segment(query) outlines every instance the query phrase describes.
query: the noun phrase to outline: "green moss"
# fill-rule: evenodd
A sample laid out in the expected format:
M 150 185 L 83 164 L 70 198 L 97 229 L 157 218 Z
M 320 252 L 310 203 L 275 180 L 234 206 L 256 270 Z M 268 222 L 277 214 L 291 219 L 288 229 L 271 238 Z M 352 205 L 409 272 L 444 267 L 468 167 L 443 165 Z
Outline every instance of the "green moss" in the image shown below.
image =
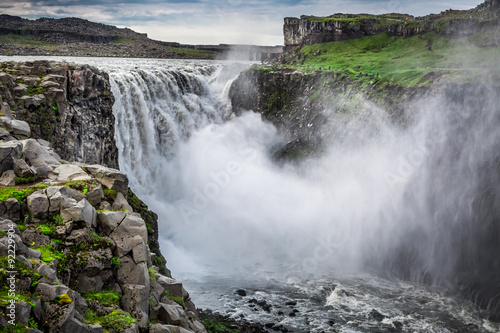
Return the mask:
M 112 265 L 114 268 L 118 268 L 120 265 L 120 259 L 117 257 L 113 257 L 112 260 Z
M 100 184 L 98 180 L 94 179 L 89 179 L 91 180 L 84 180 L 70 181 L 64 182 L 64 186 L 77 190 L 81 192 L 86 195 L 89 190 L 89 189 L 93 189 L 97 187 Z
M 151 267 L 148 268 L 149 276 L 150 280 L 156 282 L 156 278 L 155 274 L 158 272 L 156 271 Z
M 31 177 L 15 177 L 15 181 L 16 185 L 27 184 L 33 183 L 39 178 L 37 177 L 39 176 L 35 175 Z
M 28 196 L 37 191 L 49 187 L 48 185 L 43 184 L 39 184 L 27 188 L 25 189 L 21 189 L 18 187 L 10 187 L 0 188 L 0 201 L 4 201 L 13 198 L 17 199 L 21 204 Z
M 0 231 L 0 238 L 4 238 L 2 237 L 7 236 L 7 233 L 5 231 L 1 230 Z
M 164 291 L 162 295 L 165 296 L 172 301 L 178 303 L 180 305 L 184 308 L 185 308 L 185 304 L 183 298 L 181 297 L 174 296 L 174 295 L 167 291 Z
M 105 333 L 118 332 L 124 332 L 132 324 L 136 324 L 136 320 L 128 313 L 122 310 L 116 310 L 105 316 L 99 316 L 92 310 L 88 310 L 84 318 L 85 322 L 88 324 L 96 323 L 100 324 L 103 328 Z
M 84 294 L 82 295 L 85 300 L 90 301 L 96 302 L 102 305 L 106 306 L 110 306 L 114 305 L 118 306 L 119 304 L 120 299 L 120 295 L 114 292 L 110 291 L 100 291 L 102 292 L 97 292 Z
M 200 321 L 204 326 L 206 329 L 208 333 L 238 333 L 238 330 L 229 328 L 226 324 L 222 323 L 211 317 L 206 314 L 202 313 L 201 315 L 200 313 Z

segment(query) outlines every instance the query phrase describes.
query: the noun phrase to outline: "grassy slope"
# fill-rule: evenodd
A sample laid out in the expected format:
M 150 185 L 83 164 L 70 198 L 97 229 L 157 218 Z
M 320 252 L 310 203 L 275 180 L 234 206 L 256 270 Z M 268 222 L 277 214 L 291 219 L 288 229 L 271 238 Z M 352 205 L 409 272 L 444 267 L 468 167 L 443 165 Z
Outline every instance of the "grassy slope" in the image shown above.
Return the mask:
M 384 33 L 374 36 L 351 40 L 312 45 L 306 46 L 285 58 L 284 67 L 292 67 L 302 71 L 319 70 L 334 72 L 348 76 L 354 80 L 376 82 L 383 84 L 406 86 L 412 86 L 430 84 L 438 78 L 461 82 L 474 80 L 492 69 L 499 68 L 500 52 L 499 47 L 479 47 L 483 36 L 479 35 L 455 39 L 449 39 L 434 32 L 430 32 L 425 34 L 408 38 L 398 37 L 391 37 Z M 379 78 L 371 76 L 372 72 L 379 73 Z M 365 73 L 369 73 L 370 77 L 364 77 Z M 361 71 L 363 76 L 359 77 Z

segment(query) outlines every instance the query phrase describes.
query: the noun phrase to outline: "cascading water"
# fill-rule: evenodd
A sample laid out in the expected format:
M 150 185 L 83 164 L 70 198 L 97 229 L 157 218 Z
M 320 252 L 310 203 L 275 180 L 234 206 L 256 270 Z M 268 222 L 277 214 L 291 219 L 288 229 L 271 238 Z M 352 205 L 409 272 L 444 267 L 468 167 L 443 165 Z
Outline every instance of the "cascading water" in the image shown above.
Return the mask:
M 347 118 L 332 113 L 327 129 L 332 140 L 322 155 L 297 165 L 277 165 L 271 156 L 273 150 L 285 140 L 272 125 L 262 121 L 260 115 L 250 112 L 233 118 L 227 98 L 228 85 L 247 64 L 216 63 L 207 61 L 114 60 L 69 59 L 94 65 L 109 72 L 115 97 L 116 137 L 120 152 L 120 168 L 129 175 L 131 187 L 159 215 L 160 243 L 174 275 L 182 280 L 198 306 L 212 308 L 236 318 L 244 317 L 281 331 L 309 332 L 499 332 L 500 326 L 482 318 L 479 309 L 442 286 L 476 279 L 483 274 L 486 281 L 495 281 L 499 263 L 493 254 L 500 244 L 495 244 L 496 199 L 495 187 L 500 133 L 494 127 L 498 123 L 495 100 L 488 91 L 462 92 L 426 103 L 410 127 L 402 129 L 388 122 L 384 112 L 366 103 L 357 114 Z M 387 277 L 393 272 L 413 283 Z M 247 296 L 234 295 L 235 289 L 245 289 Z M 384 279 L 369 272 L 389 272 Z M 493 278 L 485 274 L 490 270 Z
M 330 129 L 333 139 L 324 155 L 296 166 L 277 166 L 271 158 L 271 149 L 285 140 L 272 127 L 251 111 L 229 121 L 222 85 L 213 83 L 225 73 L 227 81 L 236 75 L 224 66 L 191 64 L 173 69 L 127 71 L 113 74 L 113 91 L 117 100 L 115 107 L 121 167 L 131 176 L 132 184 L 160 216 L 161 243 L 171 267 L 199 297 L 198 305 L 216 308 L 236 317 L 242 315 L 251 320 L 274 323 L 274 328 L 308 332 L 337 331 L 342 332 L 408 330 L 415 332 L 472 332 L 495 331 L 499 326 L 479 319 L 473 305 L 440 296 L 431 290 L 394 281 L 391 285 L 387 281 L 357 273 L 367 267 L 397 269 L 406 279 L 436 283 L 442 291 L 443 282 L 456 278 L 461 255 L 473 260 L 481 256 L 481 246 L 467 242 L 465 235 L 472 226 L 467 220 L 474 211 L 471 207 L 476 198 L 479 173 L 491 157 L 498 140 L 496 131 L 481 131 L 484 123 L 496 123 L 489 104 L 471 123 L 470 115 L 459 114 L 439 100 L 421 112 L 413 127 L 403 130 L 387 122 L 383 111 L 367 105 L 353 121 L 332 122 Z M 246 298 L 231 294 L 237 288 L 246 288 L 258 302 L 265 300 L 272 310 L 267 313 Z M 467 251 L 479 251 L 469 257 Z

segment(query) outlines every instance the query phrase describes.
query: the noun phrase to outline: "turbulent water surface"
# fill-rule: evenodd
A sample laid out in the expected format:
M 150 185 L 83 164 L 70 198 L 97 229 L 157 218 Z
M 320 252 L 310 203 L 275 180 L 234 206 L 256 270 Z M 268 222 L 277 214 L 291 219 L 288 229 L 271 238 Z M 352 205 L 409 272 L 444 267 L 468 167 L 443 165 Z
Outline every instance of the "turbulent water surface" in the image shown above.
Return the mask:
M 162 249 L 175 276 L 183 281 L 198 306 L 264 324 L 271 330 L 302 332 L 499 332 L 500 326 L 485 319 L 480 310 L 445 286 L 454 284 L 456 266 L 463 251 L 474 251 L 475 247 L 463 240 L 470 230 L 462 226 L 464 218 L 471 214 L 480 172 L 500 140 L 500 134 L 487 125 L 497 123 L 496 115 L 486 113 L 474 116 L 477 122 L 463 123 L 471 114 L 453 115 L 435 112 L 440 104 L 427 105 L 411 127 L 403 130 L 389 123 L 383 111 L 370 106 L 341 125 L 331 123 L 332 133 L 336 133 L 323 155 L 296 165 L 277 165 L 271 157 L 273 150 L 288 139 L 250 110 L 239 117 L 232 116 L 227 94 L 230 84 L 249 63 L 164 60 L 62 58 L 72 61 L 94 65 L 110 73 L 115 103 L 116 137 L 120 154 L 119 167 L 129 175 L 131 187 L 159 214 Z M 417 256 L 407 259 L 408 282 L 376 273 L 384 263 L 402 263 L 394 259 L 396 250 L 408 245 Z

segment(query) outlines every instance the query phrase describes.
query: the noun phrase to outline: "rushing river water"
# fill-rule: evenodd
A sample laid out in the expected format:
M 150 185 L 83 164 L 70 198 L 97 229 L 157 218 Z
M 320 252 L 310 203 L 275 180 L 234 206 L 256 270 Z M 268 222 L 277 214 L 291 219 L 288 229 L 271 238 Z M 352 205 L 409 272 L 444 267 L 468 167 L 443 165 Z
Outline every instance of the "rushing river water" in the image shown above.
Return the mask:
M 383 110 L 374 109 L 358 123 L 343 122 L 345 134 L 341 139 L 333 140 L 323 155 L 298 165 L 276 165 L 271 156 L 272 149 L 287 141 L 273 126 L 251 111 L 239 117 L 232 115 L 228 95 L 230 84 L 250 63 L 166 60 L 63 58 L 52 59 L 86 63 L 101 68 L 110 74 L 115 103 L 116 131 L 120 168 L 129 175 L 131 188 L 159 215 L 160 245 L 175 278 L 182 280 L 196 304 L 231 316 L 265 324 L 270 331 L 317 332 L 500 332 L 500 325 L 484 319 L 484 313 L 452 289 L 455 265 L 461 252 L 475 249 L 467 242 L 459 243 L 454 237 L 463 237 L 461 222 L 462 208 L 472 204 L 471 191 L 477 181 L 462 170 L 475 174 L 500 138 L 494 131 L 480 131 L 472 125 L 457 137 L 457 128 L 431 110 L 412 128 L 403 130 L 388 123 Z M 423 268 L 412 270 L 413 261 L 407 260 L 410 283 L 390 276 L 366 264 L 388 261 L 400 242 L 414 247 Z M 445 166 L 457 175 L 454 181 L 438 174 L 437 159 L 449 157 L 449 141 L 459 142 L 461 149 Z M 452 211 L 458 216 L 452 233 L 439 223 L 440 216 Z M 446 193 L 429 204 L 427 195 L 430 182 Z M 419 283 L 430 271 L 436 278 L 428 287 Z M 481 146 L 469 142 L 475 138 L 481 141 Z M 485 114 L 483 122 L 494 119 Z

